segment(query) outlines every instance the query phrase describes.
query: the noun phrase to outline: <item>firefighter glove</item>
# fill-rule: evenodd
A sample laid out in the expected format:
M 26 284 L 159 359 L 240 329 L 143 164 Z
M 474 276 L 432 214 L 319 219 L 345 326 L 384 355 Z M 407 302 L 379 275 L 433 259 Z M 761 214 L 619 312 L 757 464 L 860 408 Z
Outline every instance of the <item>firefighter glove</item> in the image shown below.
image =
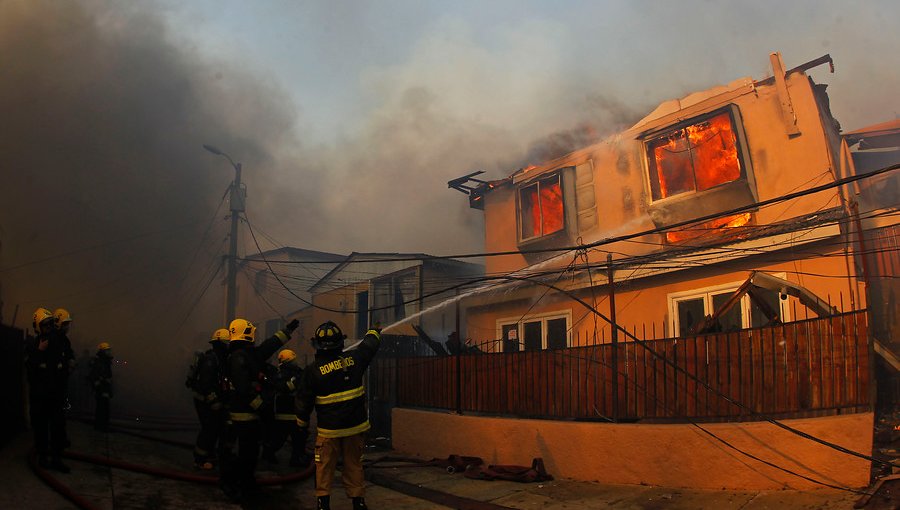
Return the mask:
M 292 321 L 287 324 L 284 328 L 284 330 L 285 334 L 289 337 L 299 326 L 299 320 L 297 319 L 293 319 Z

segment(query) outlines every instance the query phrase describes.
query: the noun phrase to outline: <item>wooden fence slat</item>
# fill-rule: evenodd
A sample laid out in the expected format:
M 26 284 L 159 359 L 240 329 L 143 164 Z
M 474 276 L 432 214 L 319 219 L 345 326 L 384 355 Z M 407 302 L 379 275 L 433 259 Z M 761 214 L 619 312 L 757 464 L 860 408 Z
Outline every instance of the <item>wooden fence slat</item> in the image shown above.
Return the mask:
M 556 418 L 600 419 L 618 414 L 622 419 L 697 417 L 729 418 L 748 415 L 741 405 L 760 413 L 799 413 L 822 410 L 869 408 L 869 353 L 866 311 L 857 311 L 819 319 L 809 319 L 771 327 L 674 339 L 619 343 L 619 372 L 615 374 L 609 364 L 612 344 L 582 345 L 580 341 L 566 349 L 426 357 L 380 358 L 372 365 L 371 391 L 374 401 L 401 406 L 455 409 L 458 405 L 463 411 Z M 612 377 L 618 378 L 618 409 L 613 410 Z M 461 392 L 457 395 L 457 374 L 461 374 Z

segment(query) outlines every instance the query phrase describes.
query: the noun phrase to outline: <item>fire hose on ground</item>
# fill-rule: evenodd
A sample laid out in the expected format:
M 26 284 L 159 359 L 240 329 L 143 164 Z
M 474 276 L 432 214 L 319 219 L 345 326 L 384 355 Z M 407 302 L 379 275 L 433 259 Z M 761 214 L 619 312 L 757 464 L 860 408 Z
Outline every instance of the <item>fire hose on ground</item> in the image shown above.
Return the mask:
M 511 508 L 491 503 L 458 496 L 408 483 L 390 476 L 369 472 L 366 477 L 370 482 L 413 497 L 464 510 L 511 510 Z M 70 459 L 149 475 L 161 478 L 207 485 L 216 485 L 219 481 L 217 477 L 148 466 L 110 458 L 77 452 L 65 452 L 64 456 Z M 435 459 L 428 461 L 408 457 L 384 456 L 367 463 L 368 468 L 395 467 L 440 467 L 452 474 L 459 471 L 467 463 L 478 463 L 480 458 L 451 455 L 447 460 Z M 38 465 L 36 452 L 32 450 L 29 454 L 29 463 L 36 475 L 62 496 L 83 510 L 98 510 L 98 507 L 75 492 L 43 468 Z M 286 475 L 258 478 L 257 483 L 261 486 L 273 486 L 289 484 L 307 479 L 315 474 L 315 465 L 311 464 L 304 470 Z M 126 430 L 119 429 L 115 432 L 191 450 L 194 444 L 152 436 Z M 376 464 L 385 463 L 405 463 L 406 466 L 380 466 Z
M 174 480 L 209 485 L 216 485 L 219 477 L 173 470 L 143 465 L 96 455 L 67 451 L 62 455 L 70 459 L 149 475 Z M 98 510 L 96 506 L 75 492 L 45 469 L 38 464 L 36 452 L 32 449 L 29 453 L 28 460 L 31 467 L 37 476 L 58 493 L 81 509 L 86 510 Z M 306 469 L 286 475 L 257 478 L 257 483 L 261 486 L 277 486 L 302 481 L 313 475 L 315 471 L 315 464 L 310 464 Z M 128 431 L 120 430 L 118 432 L 145 439 L 185 448 L 193 448 L 193 444 L 151 436 Z

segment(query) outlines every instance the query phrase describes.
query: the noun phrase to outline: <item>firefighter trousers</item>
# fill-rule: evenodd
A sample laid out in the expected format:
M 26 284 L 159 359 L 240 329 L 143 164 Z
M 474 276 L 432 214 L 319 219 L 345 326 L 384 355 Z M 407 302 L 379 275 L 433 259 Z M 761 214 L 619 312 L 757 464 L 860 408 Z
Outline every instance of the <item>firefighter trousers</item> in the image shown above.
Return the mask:
M 94 425 L 95 429 L 102 431 L 107 431 L 109 427 L 110 413 L 110 397 L 108 393 L 95 392 L 95 416 Z
M 290 420 L 282 419 L 274 419 L 270 426 L 271 428 L 266 437 L 264 449 L 264 456 L 271 455 L 280 450 L 284 445 L 288 437 L 291 437 L 292 448 L 290 460 L 294 462 L 299 462 L 306 454 L 306 443 L 309 435 L 308 428 L 299 428 L 293 415 Z
M 255 472 L 260 451 L 261 424 L 258 419 L 243 421 L 232 420 L 229 434 L 237 444 L 237 456 L 227 452 L 225 457 L 221 459 L 220 482 L 228 487 L 245 491 L 251 491 L 256 489 Z
M 210 404 L 194 399 L 195 407 L 200 425 L 200 430 L 197 435 L 194 452 L 194 457 L 196 462 L 201 463 L 208 460 L 213 457 L 218 443 L 222 437 L 227 415 L 223 408 L 213 409 Z
M 65 434 L 65 413 L 64 409 L 65 401 L 63 396 L 48 394 L 31 394 L 29 400 L 31 426 L 33 431 L 35 449 L 40 456 L 50 454 L 56 457 L 60 455 L 65 446 L 66 439 Z
M 316 479 L 316 496 L 325 496 L 330 494 L 336 468 L 339 457 L 343 461 L 342 474 L 342 480 L 348 497 L 364 497 L 364 488 L 365 482 L 362 461 L 365 444 L 365 436 L 363 432 L 352 436 L 337 438 L 324 438 L 317 435 L 315 447 Z

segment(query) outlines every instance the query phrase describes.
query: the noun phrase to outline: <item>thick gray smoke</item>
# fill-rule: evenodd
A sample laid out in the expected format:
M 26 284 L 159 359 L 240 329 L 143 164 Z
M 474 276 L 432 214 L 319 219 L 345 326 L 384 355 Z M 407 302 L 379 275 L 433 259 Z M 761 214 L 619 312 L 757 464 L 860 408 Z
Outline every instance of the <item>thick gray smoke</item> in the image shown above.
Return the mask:
M 287 245 L 330 252 L 423 252 L 441 255 L 481 251 L 484 236 L 481 212 L 468 209 L 466 197 L 446 187 L 447 180 L 481 169 L 488 179 L 503 178 L 523 166 L 556 157 L 628 127 L 663 101 L 747 76 L 766 77 L 769 51 L 782 51 L 788 68 L 830 52 L 836 61 L 837 75 L 814 69 L 815 80 L 831 84 L 832 110 L 848 130 L 897 116 L 898 75 L 890 60 L 898 46 L 896 1 L 869 8 L 836 1 L 806 3 L 614 2 L 572 4 L 548 17 L 512 2 L 477 2 L 480 24 L 449 16 L 434 20 L 439 4 L 384 3 L 335 8 L 334 3 L 273 2 L 267 12 L 298 26 L 288 39 L 307 60 L 290 74 L 252 60 L 254 52 L 210 49 L 191 29 L 205 23 L 188 5 L 171 2 L 0 0 L 0 107 L 5 128 L 0 136 L 0 283 L 3 321 L 26 325 L 35 306 L 69 307 L 77 318 L 73 335 L 81 349 L 107 339 L 139 380 L 163 400 L 180 391 L 187 353 L 204 345 L 204 336 L 222 324 L 222 272 L 216 273 L 223 249 L 227 206 L 212 215 L 234 173 L 226 160 L 201 150 L 202 143 L 216 145 L 243 163 L 250 221 Z M 340 133 L 305 137 L 317 124 L 300 113 L 344 100 L 360 115 L 335 121 Z M 318 91 L 352 83 L 358 99 L 290 95 L 300 82 L 318 80 Z M 237 47 L 270 28 L 262 18 L 228 40 Z M 241 253 L 256 251 L 243 231 Z M 389 59 L 376 59 L 376 53 L 399 46 Z M 359 72 L 358 53 L 374 60 Z M 252 4 L 223 3 L 223 11 Z M 466 11 L 465 1 L 447 8 Z M 428 28 L 416 33 L 410 20 Z M 349 77 L 335 70 L 354 69 Z M 403 31 L 405 41 L 390 39 Z
M 73 337 L 79 352 L 103 340 L 112 343 L 117 357 L 129 361 L 122 386 L 141 386 L 145 396 L 170 399 L 173 391 L 181 392 L 187 353 L 206 344 L 196 336 L 221 326 L 221 308 L 199 305 L 185 325 L 183 321 L 208 281 L 210 297 L 221 296 L 221 275 L 212 279 L 220 257 L 227 203 L 220 211 L 202 247 L 199 243 L 234 172 L 228 162 L 203 150 L 200 144 L 211 143 L 252 162 L 258 183 L 271 177 L 261 170 L 278 166 L 269 155 L 293 133 L 294 112 L 281 93 L 222 64 L 198 58 L 189 47 L 178 45 L 160 18 L 147 11 L 110 6 L 107 2 L 4 1 L 0 2 L 0 104 L 4 127 L 0 141 L 0 242 L 0 272 L 4 322 L 26 327 L 36 306 L 69 308 L 75 317 Z M 119 403 L 129 403 L 134 394 L 126 390 Z

